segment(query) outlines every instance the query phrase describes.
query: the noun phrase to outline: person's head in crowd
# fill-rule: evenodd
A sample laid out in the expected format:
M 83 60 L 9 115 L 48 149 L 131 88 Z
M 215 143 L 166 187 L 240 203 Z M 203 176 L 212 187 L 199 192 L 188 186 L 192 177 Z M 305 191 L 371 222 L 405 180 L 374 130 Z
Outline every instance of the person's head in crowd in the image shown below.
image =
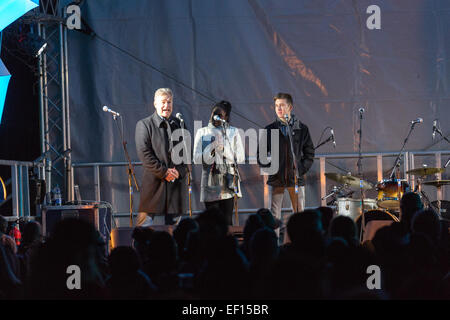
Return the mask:
M 0 234 L 6 234 L 8 227 L 8 222 L 4 216 L 0 215 Z
M 274 261 L 277 257 L 279 252 L 278 239 L 276 234 L 273 229 L 267 227 L 263 227 L 255 231 L 250 240 L 249 247 L 249 253 L 250 263 L 253 264 L 269 263 L 270 261 Z
M 228 233 L 228 224 L 226 218 L 222 215 L 220 211 L 215 208 L 211 208 L 204 211 L 197 216 L 195 220 L 196 220 L 199 226 L 199 231 L 202 241 L 214 241 L 226 237 Z
M 177 266 L 178 258 L 177 249 L 177 245 L 174 239 L 168 232 L 164 231 L 155 231 L 152 236 L 150 243 L 148 247 L 148 257 L 152 272 L 171 272 L 175 270 Z
M 251 214 L 247 219 L 244 228 L 243 233 L 244 243 L 248 244 L 253 234 L 259 229 L 263 228 L 265 225 L 263 221 L 261 216 L 257 214 Z
M 372 243 L 375 249 L 375 253 L 378 258 L 385 262 L 388 261 L 393 261 L 399 258 L 402 253 L 409 243 L 409 236 L 405 236 L 402 232 L 399 232 L 391 226 L 384 226 L 377 230 L 372 240 Z
M 400 221 L 404 226 L 407 232 L 411 232 L 411 221 L 414 215 L 417 211 L 422 210 L 424 206 L 419 194 L 412 192 L 406 192 L 402 197 L 400 203 Z
M 31 265 L 31 280 L 33 289 L 31 293 L 33 296 L 43 298 L 75 298 L 79 299 L 92 298 L 99 298 L 102 293 L 104 282 L 97 259 L 98 235 L 94 226 L 90 223 L 81 219 L 72 218 L 68 218 L 60 221 L 56 224 L 45 245 L 37 254 Z M 69 290 L 66 284 L 67 276 L 67 267 L 74 264 L 80 268 L 81 280 L 81 290 Z
M 281 225 L 281 221 L 273 216 L 272 212 L 269 209 L 265 208 L 260 208 L 257 212 L 257 213 L 262 219 L 262 220 L 267 227 L 273 230 L 274 230 L 280 227 Z
M 328 259 L 330 262 L 335 263 L 339 262 L 343 259 L 341 258 L 346 258 L 349 251 L 349 247 L 348 243 L 344 238 L 340 237 L 332 237 L 329 244 L 327 246 L 327 250 L 326 248 Z
M 355 222 L 349 217 L 340 215 L 333 218 L 330 223 L 329 232 L 329 236 L 333 238 L 338 237 L 345 239 L 349 245 L 354 245 L 357 240 L 357 228 Z
M 146 256 L 148 247 L 150 243 L 154 230 L 150 228 L 146 227 L 135 227 L 132 232 L 133 246 L 137 252 L 141 260 L 141 263 L 145 263 L 145 262 L 147 258 Z
M 433 243 L 433 239 L 426 233 L 420 232 L 414 232 L 410 235 L 409 250 L 410 260 L 412 264 L 411 267 L 417 270 L 421 269 L 424 266 L 428 266 L 432 265 L 435 261 L 434 261 L 436 249 L 435 243 Z
M 433 209 L 425 209 L 417 212 L 412 218 L 411 224 L 411 228 L 414 233 L 423 233 L 427 235 L 435 246 L 439 243 L 441 235 L 441 225 L 440 221 L 439 216 Z
M 173 93 L 171 89 L 169 88 L 161 88 L 157 90 L 156 89 L 154 96 L 154 106 L 158 115 L 163 118 L 167 119 L 171 116 L 173 109 Z
M 132 247 L 124 246 L 118 246 L 112 250 L 108 258 L 108 262 L 112 277 L 117 276 L 121 277 L 126 276 L 132 274 L 136 272 L 140 269 L 140 262 L 138 256 L 136 252 Z
M 324 244 L 323 231 L 320 211 L 313 209 L 308 209 L 301 212 L 294 213 L 289 219 L 287 225 L 287 232 L 292 245 L 296 248 L 314 255 L 319 255 L 323 254 L 322 250 Z
M 156 293 L 157 289 L 146 274 L 141 271 L 141 264 L 137 252 L 132 247 L 126 246 L 118 246 L 112 250 L 108 258 L 108 263 L 111 276 L 107 279 L 106 283 L 109 293 L 109 298 L 114 299 L 144 299 L 152 297 Z
M 189 236 L 189 233 L 198 231 L 199 226 L 197 222 L 192 218 L 187 217 L 181 220 L 173 232 L 173 237 L 177 243 L 178 251 L 180 257 L 184 255 L 183 254 L 186 248 L 186 242 Z
M 25 224 L 22 231 L 22 244 L 25 245 L 31 245 L 39 243 L 42 241 L 42 231 L 40 223 L 36 221 L 30 221 Z
M 333 217 L 333 209 L 329 207 L 322 206 L 317 208 L 321 213 L 321 218 L 323 229 L 324 230 L 327 235 L 329 231 L 329 229 L 330 223 Z

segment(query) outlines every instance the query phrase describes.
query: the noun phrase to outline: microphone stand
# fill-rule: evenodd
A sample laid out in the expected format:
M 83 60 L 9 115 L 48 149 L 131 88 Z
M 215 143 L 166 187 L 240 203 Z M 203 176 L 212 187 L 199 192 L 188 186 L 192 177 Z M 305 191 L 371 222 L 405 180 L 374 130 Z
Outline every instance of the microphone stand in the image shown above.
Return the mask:
M 121 116 L 119 116 L 121 121 L 121 126 L 118 125 L 117 118 L 119 118 L 115 115 L 113 115 L 113 118 L 118 128 L 122 142 L 122 146 L 124 151 L 127 162 L 128 162 L 127 167 L 128 180 L 129 192 L 129 198 L 130 208 L 129 206 L 130 214 L 130 227 L 133 227 L 133 194 L 132 177 L 134 182 L 137 191 L 139 192 L 139 187 L 136 178 L 134 170 L 134 166 L 132 164 L 127 148 L 127 143 L 124 138 L 123 129 L 123 121 Z
M 192 206 L 191 197 L 192 193 L 191 178 L 191 168 L 189 163 L 186 163 L 187 171 L 187 176 L 188 196 L 188 202 L 189 208 L 188 206 L 189 213 L 189 217 L 192 217 Z M 188 150 L 186 143 L 185 133 L 184 130 L 186 130 L 186 127 L 183 119 L 180 116 L 180 122 L 182 126 L 182 134 L 183 142 L 186 153 L 186 159 L 187 159 L 188 151 L 190 155 L 190 150 Z
M 397 174 L 399 174 L 398 171 L 401 164 L 401 162 L 402 152 L 403 152 L 409 138 L 415 126 L 416 122 L 413 122 L 411 126 L 408 134 L 403 143 L 403 145 L 396 159 L 390 175 L 390 177 L 393 181 L 395 177 L 395 172 L 397 168 Z
M 402 156 L 402 152 L 403 152 L 409 138 L 415 126 L 416 122 L 412 122 L 410 129 L 407 136 L 404 141 L 401 149 L 396 158 L 392 171 L 390 175 L 390 179 L 394 182 L 397 178 L 397 197 L 399 202 L 400 202 L 401 188 L 400 174 L 399 169 L 401 164 Z M 397 173 L 397 177 L 396 179 L 395 177 L 395 173 Z
M 440 129 L 436 128 L 436 132 L 439 133 L 439 134 L 443 139 L 449 143 L 450 143 L 450 141 L 447 137 L 443 135 Z
M 292 154 L 294 173 L 295 192 L 296 196 L 296 209 L 297 213 L 299 209 L 298 206 L 298 178 L 299 174 L 298 172 L 296 155 L 295 155 L 293 143 L 293 137 L 292 128 L 290 124 L 289 125 L 289 120 L 287 115 L 285 115 L 286 122 L 288 129 L 288 133 L 290 145 L 291 154 Z
M 360 186 L 361 208 L 361 219 L 360 238 L 360 242 L 362 242 L 363 229 L 365 229 L 365 220 L 364 203 L 364 199 L 363 180 L 362 159 L 362 152 L 361 148 L 362 142 L 362 128 L 363 112 L 359 111 L 360 114 L 359 119 L 359 124 L 360 124 L 358 132 L 359 136 L 359 154 L 357 166 L 358 166 L 358 176 L 360 179 Z
M 238 205 L 238 195 L 239 191 L 238 186 L 238 181 L 240 181 L 241 180 L 235 153 L 233 152 L 233 164 L 234 168 L 233 181 L 233 186 L 234 192 L 233 199 L 234 203 L 235 219 L 236 226 L 239 226 Z M 227 141 L 231 151 L 233 151 L 232 145 L 231 144 L 226 133 L 225 122 L 221 122 L 222 124 L 222 129 L 224 136 L 225 140 Z M 225 152 L 225 145 L 224 147 L 224 154 Z
M 318 149 L 319 147 L 325 144 L 330 141 L 332 141 L 333 137 L 331 134 L 330 137 L 325 140 L 314 148 L 314 150 Z
M 436 133 L 437 131 L 443 139 L 449 143 L 450 143 L 450 142 L 447 137 L 442 134 L 441 129 L 440 131 L 437 127 L 436 129 Z M 441 200 L 438 200 L 438 211 L 440 217 L 441 215 Z M 448 168 L 446 167 L 449 166 L 450 162 L 450 156 L 446 163 L 444 167 L 444 168 Z
M 443 139 L 449 143 L 450 143 L 450 141 L 447 137 L 442 134 L 441 130 L 440 130 L 436 128 L 436 132 L 440 133 L 439 134 Z M 446 163 L 444 167 L 445 169 L 448 165 L 449 167 L 450 162 L 450 158 L 449 158 Z

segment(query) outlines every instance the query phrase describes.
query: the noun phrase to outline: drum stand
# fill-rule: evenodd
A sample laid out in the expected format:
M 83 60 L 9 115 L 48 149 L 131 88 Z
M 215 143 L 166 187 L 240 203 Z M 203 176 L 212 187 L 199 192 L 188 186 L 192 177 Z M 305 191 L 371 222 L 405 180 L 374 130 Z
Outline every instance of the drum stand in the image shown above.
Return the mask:
M 336 200 L 336 197 L 337 193 L 341 191 L 343 188 L 343 186 L 339 187 L 334 186 L 332 192 L 327 195 L 321 198 L 321 200 L 324 200 L 332 196 L 334 196 L 333 202 L 337 201 Z

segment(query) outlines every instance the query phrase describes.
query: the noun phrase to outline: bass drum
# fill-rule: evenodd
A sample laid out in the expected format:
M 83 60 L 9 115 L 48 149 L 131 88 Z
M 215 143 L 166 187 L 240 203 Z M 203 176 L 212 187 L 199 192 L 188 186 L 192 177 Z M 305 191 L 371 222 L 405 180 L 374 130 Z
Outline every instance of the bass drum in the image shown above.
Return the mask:
M 372 240 L 378 230 L 379 229 L 385 226 L 389 226 L 394 222 L 399 222 L 397 215 L 396 217 L 397 212 L 390 212 L 386 210 L 371 210 L 364 213 L 364 223 L 365 227 L 364 234 L 362 241 L 363 242 L 367 240 Z M 358 237 L 359 237 L 361 230 L 362 216 L 360 215 L 356 218 L 357 232 Z
M 361 208 L 361 199 L 343 198 L 338 198 L 336 207 L 337 209 L 337 214 L 347 216 L 351 218 L 355 221 L 360 214 Z M 364 210 L 374 210 L 378 208 L 377 203 L 375 199 L 364 199 Z

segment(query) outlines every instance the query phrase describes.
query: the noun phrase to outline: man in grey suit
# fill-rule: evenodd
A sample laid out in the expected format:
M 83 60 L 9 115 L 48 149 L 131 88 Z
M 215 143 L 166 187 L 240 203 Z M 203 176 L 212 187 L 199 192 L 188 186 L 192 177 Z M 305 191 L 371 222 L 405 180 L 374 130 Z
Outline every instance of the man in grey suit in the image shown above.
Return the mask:
M 171 152 L 175 144 L 171 139 L 172 132 L 181 128 L 180 121 L 176 118 L 171 116 L 173 109 L 173 92 L 168 88 L 161 88 L 155 91 L 154 100 L 155 112 L 150 116 L 139 121 L 136 126 L 135 138 L 138 157 L 142 161 L 144 170 L 141 184 L 139 210 L 137 226 L 147 226 L 152 224 L 161 225 L 170 225 L 174 224 L 174 218 L 180 215 L 184 212 L 186 195 L 186 185 L 185 181 L 186 168 L 186 164 L 179 164 L 175 165 L 171 157 Z

